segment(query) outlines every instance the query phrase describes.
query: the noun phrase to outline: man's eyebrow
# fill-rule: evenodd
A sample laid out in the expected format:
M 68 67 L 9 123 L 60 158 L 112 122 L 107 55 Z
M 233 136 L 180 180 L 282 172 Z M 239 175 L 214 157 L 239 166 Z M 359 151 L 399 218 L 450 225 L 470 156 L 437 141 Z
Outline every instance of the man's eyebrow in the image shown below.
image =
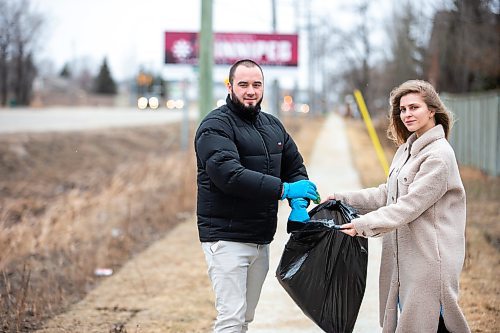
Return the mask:
M 241 80 L 236 83 L 238 84 L 249 84 L 249 81 L 245 80 Z M 257 81 L 253 81 L 253 84 L 262 84 L 262 81 L 258 80 Z

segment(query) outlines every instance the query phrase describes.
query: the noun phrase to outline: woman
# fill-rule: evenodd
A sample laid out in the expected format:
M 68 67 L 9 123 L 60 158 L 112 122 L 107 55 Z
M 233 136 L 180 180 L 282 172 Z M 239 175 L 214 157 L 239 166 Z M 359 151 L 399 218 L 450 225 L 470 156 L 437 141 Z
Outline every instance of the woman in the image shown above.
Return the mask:
M 410 80 L 394 89 L 390 95 L 390 122 L 388 134 L 399 146 L 392 162 L 387 183 L 376 187 L 353 192 L 337 193 L 327 198 L 341 200 L 357 209 L 362 216 L 343 226 L 342 232 L 352 236 L 374 237 L 383 235 L 383 246 L 379 281 L 380 285 L 380 321 L 384 332 L 471 332 L 458 303 L 459 277 L 463 265 L 465 249 L 466 196 L 453 150 L 447 140 L 452 123 L 452 115 L 446 108 L 433 87 L 426 81 Z

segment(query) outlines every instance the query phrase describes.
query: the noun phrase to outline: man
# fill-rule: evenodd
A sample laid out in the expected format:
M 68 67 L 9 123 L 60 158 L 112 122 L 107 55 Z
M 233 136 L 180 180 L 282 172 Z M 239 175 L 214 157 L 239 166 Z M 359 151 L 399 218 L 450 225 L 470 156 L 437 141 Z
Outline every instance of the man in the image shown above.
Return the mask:
M 237 62 L 230 68 L 228 88 L 227 104 L 212 111 L 202 120 L 195 137 L 198 174 L 197 178 L 198 188 L 197 214 L 199 235 L 208 265 L 208 271 L 216 297 L 217 318 L 213 332 L 246 332 L 249 324 L 253 319 L 255 310 L 269 265 L 269 245 L 276 231 L 278 199 L 289 198 L 293 209 L 289 219 L 305 222 L 309 217 L 306 210 L 309 201 L 305 199 L 317 200 L 318 196 L 315 185 L 308 180 L 303 160 L 294 142 L 278 119 L 261 111 L 264 86 L 263 72 L 260 66 L 252 60 L 245 59 Z

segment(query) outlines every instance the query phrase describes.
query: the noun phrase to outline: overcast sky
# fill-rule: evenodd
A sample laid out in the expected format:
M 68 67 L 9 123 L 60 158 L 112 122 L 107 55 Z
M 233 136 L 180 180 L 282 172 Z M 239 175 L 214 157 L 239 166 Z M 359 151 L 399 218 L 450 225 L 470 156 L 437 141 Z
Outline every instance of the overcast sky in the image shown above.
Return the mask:
M 198 31 L 200 26 L 201 0 L 74 0 L 32 0 L 34 9 L 42 13 L 46 20 L 43 32 L 44 43 L 39 54 L 39 59 L 50 59 L 54 66 L 54 70 L 59 71 L 66 62 L 73 62 L 79 65 L 86 63 L 93 70 L 107 55 L 112 74 L 119 79 L 125 79 L 137 73 L 139 66 L 156 71 L 164 70 L 164 31 Z M 213 28 L 215 32 L 247 32 L 268 33 L 272 31 L 272 19 L 271 0 L 213 0 Z M 347 0 L 277 0 L 277 33 L 295 33 L 305 21 L 306 4 L 311 3 L 313 19 L 320 15 L 328 15 L 333 20 L 343 26 L 349 26 L 356 17 L 345 10 L 345 5 L 353 1 Z M 379 0 L 373 15 L 382 19 L 384 12 L 390 10 L 390 0 Z M 305 51 L 302 47 L 299 56 L 299 63 L 306 58 Z M 304 46 L 303 40 L 299 39 L 299 45 Z

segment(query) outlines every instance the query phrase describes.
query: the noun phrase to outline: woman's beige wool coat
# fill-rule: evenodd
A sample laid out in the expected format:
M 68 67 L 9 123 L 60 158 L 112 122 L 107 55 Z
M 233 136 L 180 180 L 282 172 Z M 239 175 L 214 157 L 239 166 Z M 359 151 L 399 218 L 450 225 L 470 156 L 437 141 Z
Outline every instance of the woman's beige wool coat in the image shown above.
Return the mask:
M 455 333 L 471 331 L 458 305 L 459 276 L 463 265 L 465 250 L 466 197 L 453 150 L 445 137 L 443 127 L 438 125 L 427 131 L 418 138 L 413 134 L 408 138 L 407 142 L 399 147 L 392 162 L 387 183 L 376 187 L 353 192 L 335 193 L 335 198 L 343 201 L 357 209 L 361 217 L 352 221 L 357 232 L 366 237 L 375 237 L 383 234 L 383 243 L 379 282 L 380 310 L 380 323 L 383 327 L 383 332 L 437 332 L 441 305 L 445 324 L 448 330 Z M 402 309 L 398 316 L 398 300 Z

